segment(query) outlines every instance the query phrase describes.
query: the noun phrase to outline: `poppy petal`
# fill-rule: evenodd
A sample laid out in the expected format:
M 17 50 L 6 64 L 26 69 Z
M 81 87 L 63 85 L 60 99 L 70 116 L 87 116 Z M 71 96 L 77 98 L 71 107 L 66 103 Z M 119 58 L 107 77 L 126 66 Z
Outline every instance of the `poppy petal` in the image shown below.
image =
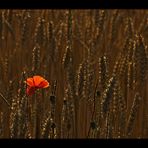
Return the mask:
M 27 95 L 31 96 L 32 95 L 33 95 L 36 89 L 35 87 L 27 87 Z
M 40 88 L 45 88 L 49 87 L 49 84 L 47 80 L 43 80 L 38 86 Z
M 33 76 L 33 78 L 34 84 L 37 88 L 38 86 L 44 79 L 43 77 L 39 76 Z
M 26 82 L 28 86 L 34 86 L 33 79 L 34 78 L 27 78 L 27 81 Z

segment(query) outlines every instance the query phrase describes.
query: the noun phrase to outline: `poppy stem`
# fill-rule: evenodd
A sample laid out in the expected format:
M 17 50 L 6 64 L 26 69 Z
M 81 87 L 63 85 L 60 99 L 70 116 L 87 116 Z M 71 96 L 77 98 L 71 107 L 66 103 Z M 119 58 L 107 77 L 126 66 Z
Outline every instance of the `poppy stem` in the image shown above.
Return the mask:
M 37 91 L 35 95 L 35 136 L 37 139 L 40 138 L 40 105 L 39 98 L 36 97 L 39 96 L 39 92 Z
M 36 104 L 36 94 L 33 95 L 33 101 L 32 99 L 33 103 L 32 101 L 33 105 L 33 110 L 32 114 L 33 120 L 32 118 L 33 124 L 33 137 L 36 138 L 36 114 L 37 116 L 36 111 L 36 107 L 37 109 Z

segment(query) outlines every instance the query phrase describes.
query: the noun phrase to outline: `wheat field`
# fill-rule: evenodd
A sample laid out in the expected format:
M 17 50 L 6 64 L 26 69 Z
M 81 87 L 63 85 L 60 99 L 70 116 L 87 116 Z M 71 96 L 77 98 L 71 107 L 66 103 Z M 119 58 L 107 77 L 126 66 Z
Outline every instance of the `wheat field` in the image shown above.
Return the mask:
M 1 9 L 0 12 L 0 138 L 47 138 L 51 139 L 62 138 L 66 139 L 73 138 L 148 138 L 148 47 L 148 10 L 116 9 L 105 10 L 101 9 L 84 10 L 74 9 L 70 10 L 66 9 L 61 10 L 55 9 L 36 10 L 30 9 L 25 10 L 5 9 Z M 39 75 L 45 78 L 49 82 L 50 86 L 45 89 L 39 89 L 31 96 L 26 95 L 26 79 L 35 75 Z

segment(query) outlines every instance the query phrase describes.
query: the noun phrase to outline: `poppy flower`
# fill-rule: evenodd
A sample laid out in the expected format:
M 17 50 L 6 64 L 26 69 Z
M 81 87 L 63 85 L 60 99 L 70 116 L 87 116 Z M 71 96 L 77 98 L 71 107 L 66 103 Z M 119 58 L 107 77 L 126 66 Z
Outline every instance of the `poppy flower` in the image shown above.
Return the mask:
M 32 76 L 34 77 L 27 78 L 26 82 L 27 86 L 27 95 L 33 95 L 36 89 L 42 88 L 46 88 L 49 87 L 49 82 L 42 77 L 40 76 Z

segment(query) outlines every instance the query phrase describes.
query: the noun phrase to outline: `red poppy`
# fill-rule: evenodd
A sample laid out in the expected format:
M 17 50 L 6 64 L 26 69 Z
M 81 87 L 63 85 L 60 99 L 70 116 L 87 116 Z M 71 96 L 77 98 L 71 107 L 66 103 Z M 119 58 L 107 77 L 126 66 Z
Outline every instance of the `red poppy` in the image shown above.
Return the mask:
M 42 88 L 46 88 L 49 87 L 49 82 L 42 77 L 40 76 L 34 76 L 31 78 L 27 78 L 27 82 L 26 80 L 27 86 L 27 95 L 33 95 L 36 89 Z

